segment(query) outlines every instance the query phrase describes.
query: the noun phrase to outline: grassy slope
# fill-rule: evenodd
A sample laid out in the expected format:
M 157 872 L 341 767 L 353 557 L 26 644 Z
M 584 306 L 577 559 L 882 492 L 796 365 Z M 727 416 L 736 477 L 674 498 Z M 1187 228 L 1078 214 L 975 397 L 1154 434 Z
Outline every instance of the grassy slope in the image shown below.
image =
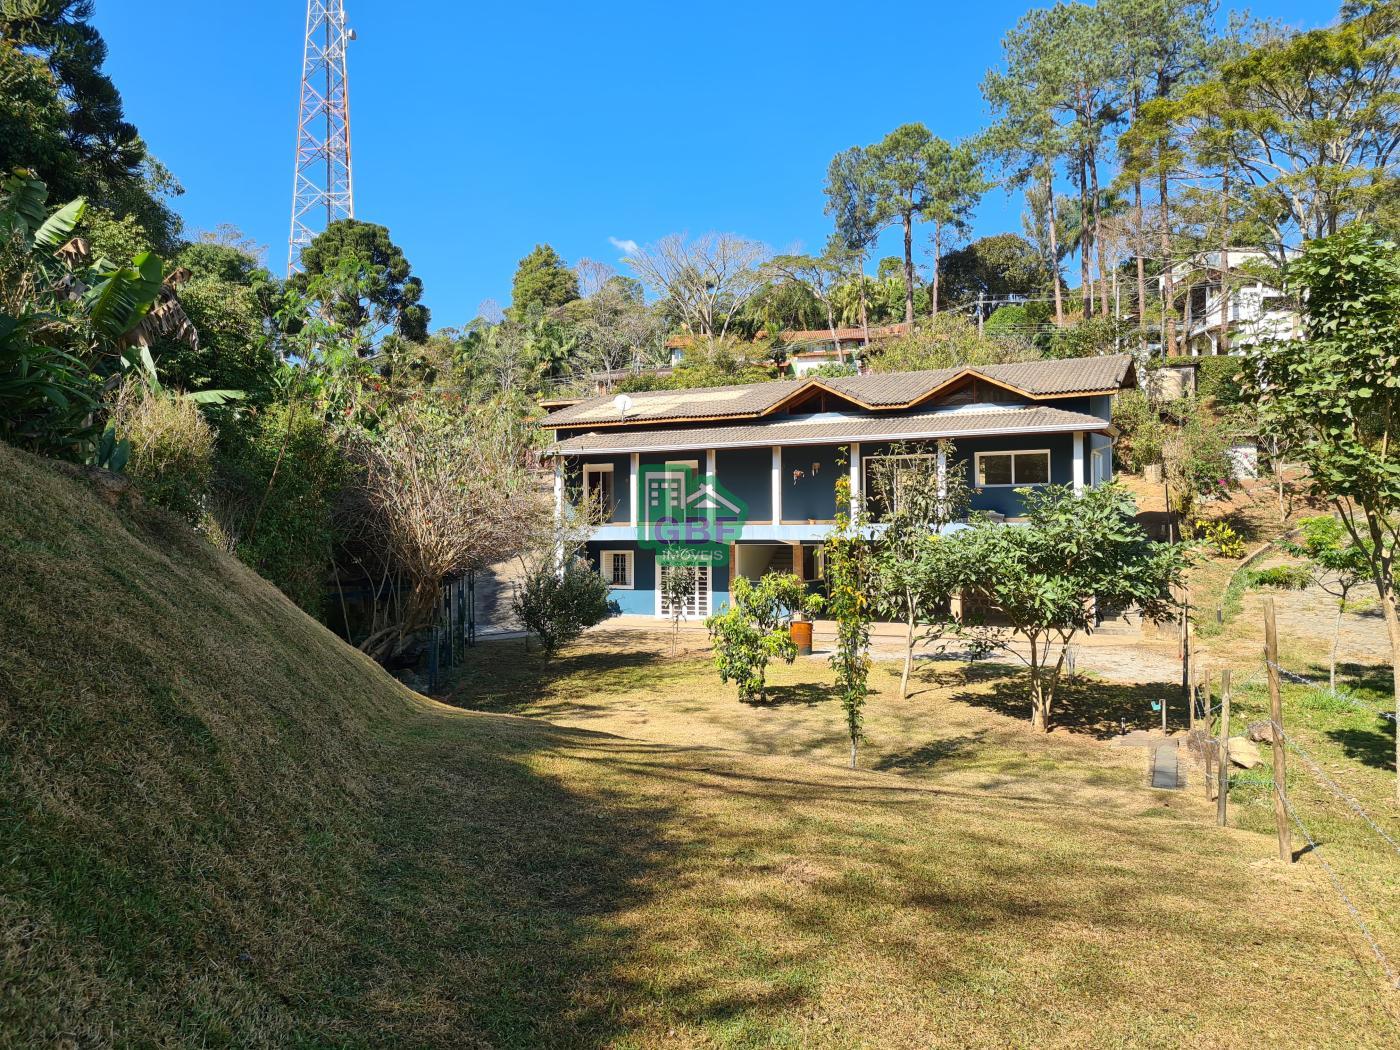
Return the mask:
M 83 486 L 0 446 L 0 948 L 0 1045 L 154 1045 L 925 1045 L 1216 1045 L 1221 1042 L 1383 1045 L 1397 1037 L 1392 1001 L 1311 873 L 1263 864 L 1267 841 L 1172 819 L 1138 819 L 1045 801 L 1016 802 L 830 766 L 644 743 L 513 718 L 448 710 L 407 692 L 302 615 L 257 577 L 158 516 L 108 510 Z

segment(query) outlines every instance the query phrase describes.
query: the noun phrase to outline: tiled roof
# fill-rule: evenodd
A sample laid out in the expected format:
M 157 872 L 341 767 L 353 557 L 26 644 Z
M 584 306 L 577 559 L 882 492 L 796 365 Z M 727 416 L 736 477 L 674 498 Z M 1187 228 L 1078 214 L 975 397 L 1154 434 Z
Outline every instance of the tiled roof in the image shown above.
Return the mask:
M 1117 391 L 1129 382 L 1133 361 L 1127 354 L 1108 357 L 1081 358 L 897 373 L 885 373 L 822 379 L 807 378 L 699 389 L 646 391 L 629 394 L 631 404 L 624 420 L 614 405 L 614 395 L 601 395 L 547 416 L 541 425 L 547 428 L 634 425 L 664 421 L 718 420 L 760 417 L 805 387 L 833 391 L 863 406 L 878 410 L 908 407 L 952 381 L 965 375 L 985 378 L 1027 397 L 1037 398 Z
M 580 435 L 558 442 L 548 452 L 567 455 L 586 453 L 804 444 L 839 443 L 854 440 L 893 440 L 945 438 L 982 434 L 1061 431 L 1109 431 L 1111 425 L 1099 417 L 1043 406 L 968 411 L 964 409 L 900 416 L 857 416 L 831 420 L 829 413 L 814 419 L 778 419 L 739 425 L 662 430 L 613 429 Z

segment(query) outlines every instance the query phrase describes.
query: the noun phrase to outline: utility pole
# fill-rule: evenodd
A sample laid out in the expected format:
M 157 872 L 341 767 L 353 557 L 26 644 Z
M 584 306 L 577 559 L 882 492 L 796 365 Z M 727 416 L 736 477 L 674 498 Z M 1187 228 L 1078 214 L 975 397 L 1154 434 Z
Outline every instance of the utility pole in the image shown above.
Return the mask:
M 307 10 L 296 146 L 287 275 L 300 270 L 300 252 L 329 222 L 354 217 L 349 100 L 346 45 L 356 34 L 347 27 L 343 0 L 307 0 Z

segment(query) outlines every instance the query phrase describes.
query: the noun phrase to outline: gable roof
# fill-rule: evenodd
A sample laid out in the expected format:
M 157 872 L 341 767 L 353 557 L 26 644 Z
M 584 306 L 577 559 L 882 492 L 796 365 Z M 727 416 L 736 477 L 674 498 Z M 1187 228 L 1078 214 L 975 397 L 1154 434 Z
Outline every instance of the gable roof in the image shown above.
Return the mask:
M 1112 393 L 1133 383 L 1133 365 L 1129 354 L 1104 357 L 1048 360 L 1003 365 L 969 366 L 935 370 L 826 378 L 795 379 L 707 388 L 635 392 L 625 421 L 613 405 L 614 395 L 597 396 L 548 415 L 540 424 L 544 428 L 607 427 L 634 426 L 657 422 L 697 422 L 762 418 L 807 392 L 824 390 L 871 411 L 903 409 L 915 406 L 966 377 L 985 380 L 1031 400 L 1077 395 Z
M 592 453 L 618 453 L 813 444 L 841 444 L 853 441 L 896 441 L 1028 433 L 1079 432 L 1115 433 L 1113 426 L 1102 418 L 1042 405 L 1007 408 L 990 407 L 982 411 L 946 410 L 914 415 L 849 417 L 840 419 L 780 417 L 757 424 L 700 427 L 668 430 L 638 430 L 618 429 L 583 434 L 561 440 L 546 451 L 546 455 L 574 455 Z

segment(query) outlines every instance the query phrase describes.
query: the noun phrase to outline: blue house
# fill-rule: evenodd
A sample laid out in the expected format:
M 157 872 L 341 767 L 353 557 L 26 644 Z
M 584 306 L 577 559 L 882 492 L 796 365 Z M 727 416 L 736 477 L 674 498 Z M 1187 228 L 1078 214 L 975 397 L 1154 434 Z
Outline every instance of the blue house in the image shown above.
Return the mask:
M 581 497 L 601 503 L 606 521 L 594 529 L 585 547 L 590 560 L 611 586 L 613 598 L 625 613 L 666 616 L 660 583 L 671 570 L 670 543 L 709 551 L 699 563 L 699 588 L 685 604 L 686 616 L 702 617 L 723 607 L 735 577 L 759 578 L 768 571 L 793 571 L 806 580 L 820 575 L 818 549 L 836 517 L 836 480 L 848 475 L 856 500 L 862 499 L 874 460 L 895 455 L 934 456 L 940 465 L 963 460 L 975 510 L 1013 522 L 1024 513 L 1019 488 L 1065 483 L 1079 490 L 1112 480 L 1112 398 L 1136 383 L 1131 357 L 1117 356 L 830 378 L 806 378 L 701 389 L 649 391 L 615 397 L 604 395 L 566 406 L 541 420 L 556 439 L 547 452 L 555 464 L 556 513 Z

